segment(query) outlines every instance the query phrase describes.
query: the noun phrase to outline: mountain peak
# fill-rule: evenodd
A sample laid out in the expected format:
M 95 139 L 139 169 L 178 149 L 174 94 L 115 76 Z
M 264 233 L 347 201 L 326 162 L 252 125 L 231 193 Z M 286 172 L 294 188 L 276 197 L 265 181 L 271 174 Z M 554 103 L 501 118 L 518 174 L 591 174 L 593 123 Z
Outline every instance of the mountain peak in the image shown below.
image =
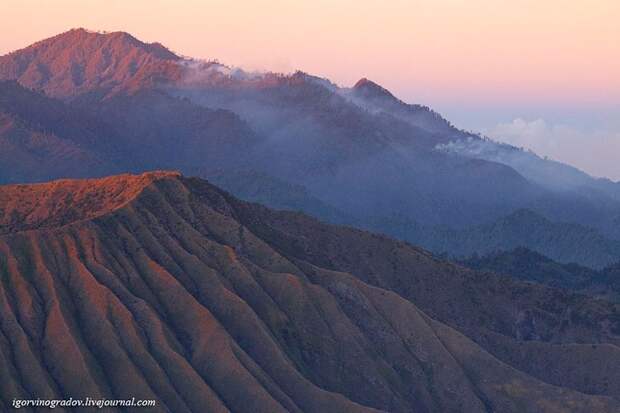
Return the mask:
M 392 93 L 378 84 L 364 77 L 359 80 L 353 87 L 353 91 L 357 94 L 369 98 L 385 98 L 396 99 Z
M 39 47 L 47 46 L 51 46 L 55 44 L 61 44 L 65 46 L 82 44 L 86 48 L 89 43 L 93 43 L 112 45 L 118 47 L 137 48 L 142 50 L 147 53 L 151 54 L 160 59 L 167 60 L 177 60 L 181 58 L 169 50 L 159 43 L 146 43 L 139 40 L 129 33 L 122 31 L 104 32 L 106 31 L 95 31 L 83 28 L 75 28 L 52 37 L 38 42 L 22 50 Z
M 27 87 L 44 91 L 50 95 L 63 98 L 72 97 L 82 92 L 100 89 L 107 91 L 128 83 L 137 77 L 145 78 L 145 72 L 162 72 L 181 58 L 158 43 L 145 43 L 125 32 L 116 32 L 104 33 L 77 28 L 38 42 L 25 48 L 0 57 L 0 79 L 15 80 Z

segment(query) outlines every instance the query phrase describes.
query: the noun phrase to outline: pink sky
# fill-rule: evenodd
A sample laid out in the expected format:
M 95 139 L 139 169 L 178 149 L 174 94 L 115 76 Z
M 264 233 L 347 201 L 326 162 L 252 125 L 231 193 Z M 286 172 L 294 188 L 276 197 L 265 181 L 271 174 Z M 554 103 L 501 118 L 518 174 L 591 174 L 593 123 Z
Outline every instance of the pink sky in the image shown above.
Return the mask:
M 298 69 L 327 78 L 348 87 L 363 76 L 382 84 L 405 101 L 427 104 L 444 114 L 458 126 L 474 130 L 511 132 L 506 140 L 517 145 L 524 142 L 540 154 L 573 164 L 593 174 L 620 179 L 620 35 L 620 0 L 322 0 L 294 1 L 260 0 L 242 1 L 220 0 L 2 0 L 0 20 L 0 55 L 75 27 L 111 31 L 124 30 L 145 41 L 158 41 L 180 54 L 200 58 L 217 58 L 223 63 L 254 69 L 288 72 Z M 597 156 L 583 157 L 585 147 L 596 140 Z M 547 129 L 526 125 L 541 125 L 541 120 Z
M 616 0 L 550 0 L 427 0 L 286 1 L 266 0 L 239 1 L 89 0 L 56 0 L 52 2 L 28 0 L 3 0 L 0 33 L 0 53 L 5 53 L 73 27 L 84 27 L 96 30 L 125 30 L 144 40 L 161 42 L 180 53 L 194 57 L 217 58 L 222 62 L 252 68 L 285 71 L 299 69 L 328 77 L 345 86 L 364 76 L 374 79 L 407 99 L 438 102 L 522 102 L 605 104 L 620 101 L 620 2 Z

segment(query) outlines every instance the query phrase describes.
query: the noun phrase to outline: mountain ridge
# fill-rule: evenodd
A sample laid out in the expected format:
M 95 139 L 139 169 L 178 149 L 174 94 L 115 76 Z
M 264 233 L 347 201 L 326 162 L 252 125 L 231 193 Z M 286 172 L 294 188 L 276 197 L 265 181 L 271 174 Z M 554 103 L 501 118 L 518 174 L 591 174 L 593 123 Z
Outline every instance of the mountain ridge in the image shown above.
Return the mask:
M 519 247 L 511 251 L 501 251 L 482 256 L 473 256 L 460 261 L 465 266 L 474 269 L 509 275 L 516 278 L 548 285 L 559 288 L 567 289 L 613 301 L 620 301 L 620 261 L 602 269 L 595 270 L 572 263 L 568 264 L 559 263 L 541 254 L 523 247 Z
M 141 194 L 144 189 L 158 180 L 180 176 L 180 172 L 170 171 L 154 171 L 137 175 L 125 174 L 105 178 L 83 179 L 62 179 L 44 183 L 26 185 L 22 184 L 7 185 L 2 187 L 0 194 L 0 203 L 3 207 L 0 219 L 0 235 L 15 233 L 37 229 L 62 227 L 78 221 L 92 219 L 112 213 L 118 209 L 122 208 Z
M 527 247 L 562 263 L 575 263 L 589 267 L 601 269 L 620 260 L 620 242 L 605 236 L 592 228 L 568 222 L 554 221 L 525 207 L 489 223 L 458 230 L 442 228 L 423 228 L 419 230 L 417 238 L 411 240 L 422 245 L 437 253 L 445 253 L 453 257 L 465 258 L 475 253 L 486 255 L 494 252 L 511 250 L 518 247 Z M 579 253 L 570 252 L 572 246 L 578 247 Z
M 323 224 L 300 213 L 272 211 L 259 205 L 242 202 L 202 180 L 166 173 L 113 177 L 89 183 L 92 190 L 114 195 L 120 182 L 135 181 L 126 187 L 140 193 L 110 213 L 68 223 L 54 222 L 48 227 L 0 235 L 0 325 L 4 334 L 0 337 L 0 398 L 6 407 L 12 397 L 75 397 L 142 398 L 159 400 L 157 411 L 306 411 L 450 411 L 561 412 L 614 411 L 620 406 L 616 364 L 620 361 L 617 307 L 551 289 L 518 283 L 506 278 L 464 270 L 405 243 L 354 229 Z M 515 346 L 547 355 L 553 369 L 538 372 L 536 355 L 528 362 L 516 358 Z M 549 356 L 581 354 L 581 365 Z M 568 318 L 561 307 L 579 308 L 581 318 Z M 76 181 L 60 181 L 55 183 L 70 194 Z M 87 205 L 74 202 L 65 207 L 88 211 Z M 603 355 L 608 368 L 595 368 Z M 570 369 L 573 374 L 550 374 Z M 37 193 L 49 194 L 42 185 Z
M 341 87 L 325 79 L 302 72 L 287 74 L 248 72 L 213 61 L 194 60 L 151 48 L 126 33 L 98 34 L 78 30 L 32 46 L 39 51 L 56 43 L 57 53 L 36 55 L 25 49 L 0 58 L 0 77 L 30 88 L 23 101 L 9 93 L 3 107 L 10 119 L 0 131 L 0 182 L 44 181 L 62 177 L 86 177 L 161 169 L 175 169 L 187 174 L 216 169 L 229 175 L 227 187 L 274 207 L 299 209 L 333 221 L 361 226 L 373 222 L 372 229 L 410 240 L 419 240 L 416 228 L 425 227 L 463 230 L 496 221 L 526 207 L 554 222 L 565 222 L 593 229 L 606 239 L 619 240 L 620 187 L 511 147 L 503 146 L 457 128 L 427 106 L 406 103 L 367 78 L 352 88 Z M 585 261 L 573 244 L 555 245 L 562 260 Z M 20 61 L 35 68 L 31 78 L 17 70 Z M 38 62 L 50 70 L 47 77 L 35 70 Z M 18 114 L 23 122 L 18 129 L 8 127 Z M 85 75 L 83 82 L 73 81 L 72 70 Z M 251 170 L 256 179 L 235 173 L 240 169 Z M 0 99 L 5 89 L 14 89 L 14 85 L 0 83 Z M 609 255 L 600 242 L 596 256 Z M 262 185 L 265 193 L 275 197 L 258 197 Z M 420 223 L 400 227 L 393 222 Z M 359 93 L 369 87 L 376 93 Z M 563 234 L 558 232 L 553 240 L 560 240 Z

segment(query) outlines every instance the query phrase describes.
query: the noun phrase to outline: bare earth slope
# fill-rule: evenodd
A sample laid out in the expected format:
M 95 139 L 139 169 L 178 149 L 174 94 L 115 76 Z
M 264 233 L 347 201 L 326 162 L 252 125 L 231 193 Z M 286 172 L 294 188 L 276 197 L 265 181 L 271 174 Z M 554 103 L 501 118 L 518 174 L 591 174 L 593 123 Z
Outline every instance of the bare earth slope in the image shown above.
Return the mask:
M 618 309 L 610 304 L 535 285 L 520 283 L 489 274 L 482 274 L 437 261 L 423 251 L 402 243 L 361 231 L 327 225 L 295 213 L 277 212 L 240 201 L 202 180 L 162 172 L 85 181 L 58 181 L 43 185 L 1 187 L 0 198 L 0 410 L 5 411 L 13 398 L 97 397 L 158 399 L 157 411 L 184 412 L 224 411 L 251 412 L 364 412 L 378 410 L 400 412 L 609 412 L 620 410 L 618 327 Z M 547 369 L 535 365 L 526 352 L 544 357 Z M 572 371 L 568 378 L 561 369 Z

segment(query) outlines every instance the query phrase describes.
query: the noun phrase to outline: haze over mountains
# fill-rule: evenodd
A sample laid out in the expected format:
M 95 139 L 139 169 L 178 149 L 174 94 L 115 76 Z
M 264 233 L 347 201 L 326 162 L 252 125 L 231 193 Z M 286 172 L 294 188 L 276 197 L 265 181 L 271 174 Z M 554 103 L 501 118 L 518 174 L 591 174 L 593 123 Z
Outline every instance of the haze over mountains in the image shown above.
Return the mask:
M 215 62 L 198 61 L 178 56 L 158 44 L 145 44 L 123 32 L 104 34 L 75 29 L 0 58 L 0 149 L 0 178 L 4 183 L 41 181 L 62 177 L 92 177 L 125 171 L 136 172 L 154 169 L 175 169 L 213 179 L 239 195 L 279 208 L 302 210 L 328 221 L 364 227 L 392 235 L 452 255 L 525 245 L 566 263 L 573 261 L 600 268 L 618 260 L 620 232 L 620 184 L 591 177 L 571 167 L 457 129 L 427 106 L 406 103 L 366 78 L 347 89 L 300 71 L 292 74 L 251 73 Z M 519 229 L 535 226 L 540 219 L 550 223 L 545 228 L 552 233 L 541 251 L 541 239 Z M 518 226 L 504 225 L 517 211 L 531 211 Z M 484 235 L 492 227 L 493 237 Z
M 396 412 L 614 412 L 620 410 L 620 309 L 617 304 L 488 273 L 479 273 L 438 259 L 409 244 L 359 230 L 326 224 L 296 212 L 276 211 L 242 201 L 200 179 L 184 177 L 169 171 L 91 180 L 66 180 L 34 185 L 7 185 L 0 187 L 0 333 L 0 409 L 7 410 L 13 398 L 141 398 L 158 400 L 157 412 L 237 411 Z
M 484 256 L 473 256 L 461 262 L 466 266 L 478 270 L 491 271 L 498 274 L 506 274 L 519 279 L 546 284 L 554 287 L 567 289 L 613 301 L 620 302 L 620 264 L 615 264 L 598 271 L 575 264 L 561 264 L 536 252 L 521 247 L 510 251 L 495 252 Z
M 156 412 L 533 412 L 620 412 L 620 305 L 618 284 L 620 253 L 620 183 L 591 177 L 577 169 L 457 128 L 426 105 L 407 103 L 366 77 L 347 88 L 306 73 L 259 73 L 179 56 L 158 43 L 146 44 L 125 33 L 97 33 L 77 28 L 0 58 L 0 410 L 9 410 L 13 399 L 61 398 L 156 399 Z M 438 256 L 461 259 L 461 266 Z

